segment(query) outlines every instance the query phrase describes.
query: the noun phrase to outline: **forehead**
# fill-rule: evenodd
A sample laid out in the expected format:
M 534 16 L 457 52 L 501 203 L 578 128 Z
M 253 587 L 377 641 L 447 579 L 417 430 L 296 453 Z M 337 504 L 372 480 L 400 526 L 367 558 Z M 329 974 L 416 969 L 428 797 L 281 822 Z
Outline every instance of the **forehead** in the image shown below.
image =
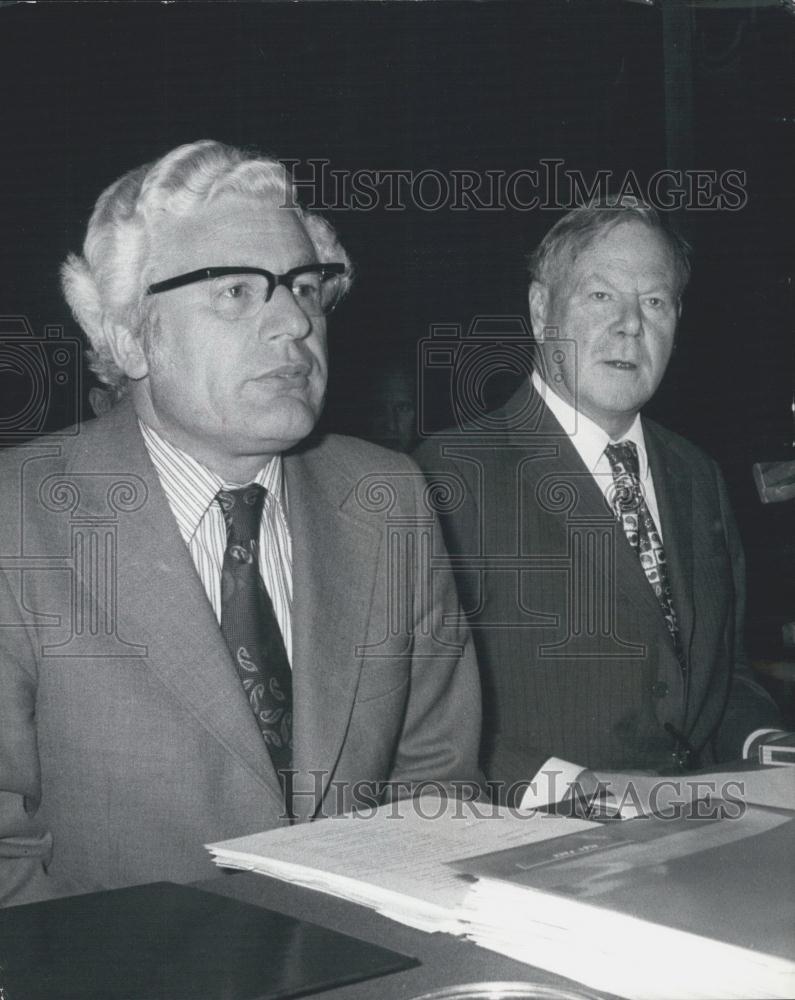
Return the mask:
M 316 256 L 311 242 L 302 223 L 294 210 L 265 202 L 255 197 L 230 193 L 202 205 L 183 217 L 167 217 L 155 231 L 152 243 L 158 277 L 178 274 L 203 267 L 243 264 L 279 271 L 316 260 Z
M 640 221 L 630 221 L 622 223 L 599 235 L 581 251 L 573 263 L 570 273 L 571 279 L 577 281 L 586 279 L 594 274 L 616 280 L 649 285 L 663 285 L 673 288 L 676 282 L 676 272 L 672 251 L 660 233 Z

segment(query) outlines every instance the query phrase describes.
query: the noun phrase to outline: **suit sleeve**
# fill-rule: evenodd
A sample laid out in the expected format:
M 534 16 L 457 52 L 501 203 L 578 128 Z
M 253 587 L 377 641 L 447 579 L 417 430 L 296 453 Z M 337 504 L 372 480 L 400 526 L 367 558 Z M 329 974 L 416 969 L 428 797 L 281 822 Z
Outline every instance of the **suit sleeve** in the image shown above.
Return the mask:
M 41 796 L 41 787 L 36 728 L 36 661 L 32 644 L 26 628 L 20 619 L 17 603 L 6 578 L 0 573 L 0 906 L 35 901 L 75 891 L 77 887 L 57 883 L 46 873 L 53 847 L 51 835 L 40 823 L 38 813 Z
M 441 531 L 434 517 L 432 532 L 435 541 L 429 574 L 421 557 L 415 561 L 413 644 L 409 696 L 400 739 L 390 779 L 397 787 L 415 785 L 427 780 L 446 784 L 457 783 L 476 791 L 482 786 L 482 775 L 477 765 L 481 726 L 481 697 L 476 658 L 471 634 L 460 606 L 452 572 L 444 545 L 435 543 Z M 415 511 L 423 510 L 419 472 L 412 463 Z
M 484 714 L 480 759 L 489 792 L 497 801 L 513 805 L 520 800 L 528 784 L 553 750 L 532 745 L 532 734 L 527 733 L 525 739 L 514 739 L 502 732 L 494 722 L 493 713 L 488 710 L 489 677 L 497 667 L 485 659 L 489 654 L 489 647 L 480 632 L 480 642 L 475 634 L 475 647 L 479 665 L 486 710 Z M 431 488 L 453 479 L 460 485 L 461 498 L 448 513 L 442 516 L 440 544 L 444 544 L 451 555 L 464 557 L 482 555 L 481 514 L 475 489 L 467 476 L 466 470 L 453 460 L 443 456 L 438 442 L 431 438 L 419 447 L 414 456 L 421 467 Z M 476 607 L 480 599 L 481 585 L 478 572 L 460 564 L 455 571 L 455 582 L 463 608 L 467 611 Z M 524 697 L 524 692 L 517 692 L 517 697 Z
M 731 560 L 735 600 L 733 623 L 734 633 L 727 644 L 734 651 L 732 676 L 726 708 L 713 743 L 713 751 L 717 762 L 726 762 L 740 759 L 745 738 L 757 728 L 781 726 L 780 714 L 772 698 L 755 679 L 745 651 L 745 612 L 746 596 L 745 557 L 739 533 L 729 500 L 725 483 L 720 472 L 716 470 L 719 500 L 727 547 Z

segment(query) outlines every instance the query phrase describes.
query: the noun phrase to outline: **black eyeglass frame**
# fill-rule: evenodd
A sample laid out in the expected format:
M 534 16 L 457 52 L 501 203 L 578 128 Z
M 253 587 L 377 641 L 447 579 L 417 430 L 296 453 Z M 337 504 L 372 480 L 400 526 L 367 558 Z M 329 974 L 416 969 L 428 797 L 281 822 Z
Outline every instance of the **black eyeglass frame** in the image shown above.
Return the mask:
M 264 277 L 268 284 L 268 292 L 264 299 L 265 303 L 269 302 L 278 286 L 284 286 L 290 288 L 294 279 L 306 273 L 318 273 L 323 283 L 333 277 L 343 275 L 347 267 L 341 263 L 314 263 L 295 267 L 282 274 L 275 274 L 265 269 L 257 268 L 245 265 L 202 268 L 149 285 L 146 292 L 147 296 L 176 289 L 187 285 L 230 275 L 258 275 Z

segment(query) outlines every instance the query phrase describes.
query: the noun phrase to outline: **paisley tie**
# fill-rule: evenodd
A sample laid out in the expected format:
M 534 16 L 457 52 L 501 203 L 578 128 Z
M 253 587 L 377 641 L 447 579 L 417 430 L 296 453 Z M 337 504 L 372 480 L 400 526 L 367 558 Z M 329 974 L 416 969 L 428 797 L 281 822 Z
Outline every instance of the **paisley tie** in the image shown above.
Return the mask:
M 263 486 L 252 484 L 235 490 L 219 490 L 217 499 L 222 509 L 227 531 L 227 543 L 223 561 L 221 585 L 221 630 L 231 654 L 244 689 L 274 764 L 284 784 L 284 773 L 292 764 L 292 706 L 291 673 L 283 639 L 270 597 L 260 575 L 258 564 L 258 542 L 265 492 Z
M 612 499 L 612 505 L 630 545 L 638 555 L 646 577 L 658 600 L 681 667 L 685 670 L 685 663 L 667 570 L 665 553 L 657 527 L 645 501 L 640 483 L 638 454 L 635 442 L 625 441 L 618 444 L 609 444 L 604 451 L 610 463 L 615 487 Z

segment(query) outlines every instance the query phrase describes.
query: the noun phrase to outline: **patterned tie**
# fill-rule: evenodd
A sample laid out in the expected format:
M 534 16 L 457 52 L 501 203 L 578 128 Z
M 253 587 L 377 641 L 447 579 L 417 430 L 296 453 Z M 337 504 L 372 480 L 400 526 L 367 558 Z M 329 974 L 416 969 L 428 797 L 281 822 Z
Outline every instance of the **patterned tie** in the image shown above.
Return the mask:
M 234 661 L 243 686 L 276 769 L 284 783 L 284 772 L 292 766 L 292 706 L 291 673 L 284 643 L 270 597 L 260 575 L 258 565 L 258 542 L 265 492 L 263 486 L 252 484 L 235 490 L 220 490 L 217 495 L 227 528 L 227 544 L 223 561 L 221 585 L 221 630 Z
M 657 527 L 645 501 L 640 483 L 638 454 L 635 442 L 625 441 L 618 444 L 609 444 L 604 451 L 610 463 L 615 487 L 612 503 L 616 516 L 620 519 L 629 544 L 638 555 L 646 577 L 658 600 L 681 667 L 685 670 L 685 663 L 667 570 L 665 553 Z

